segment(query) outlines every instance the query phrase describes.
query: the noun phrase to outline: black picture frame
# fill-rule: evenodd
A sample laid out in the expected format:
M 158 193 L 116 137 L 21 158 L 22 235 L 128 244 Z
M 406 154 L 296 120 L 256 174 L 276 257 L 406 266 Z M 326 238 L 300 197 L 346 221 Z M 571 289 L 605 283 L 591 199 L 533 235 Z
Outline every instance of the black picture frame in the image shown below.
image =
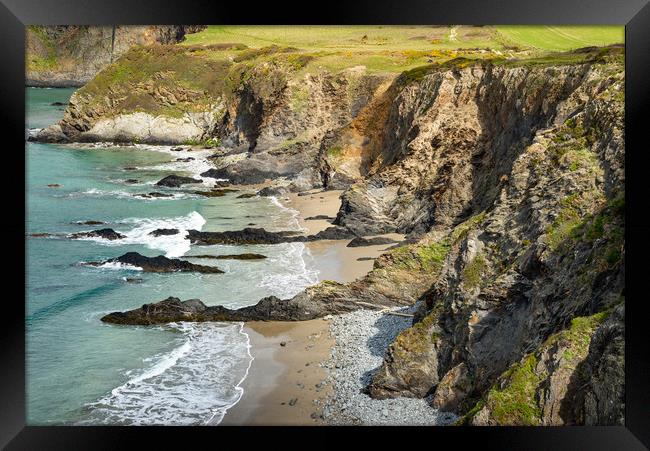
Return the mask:
M 64 0 L 47 2 L 36 0 L 0 0 L 0 41 L 2 45 L 2 66 L 0 87 L 1 123 L 5 126 L 3 168 L 10 187 L 18 191 L 20 177 L 25 175 L 24 148 L 25 88 L 24 57 L 26 25 L 86 24 L 93 25 L 124 24 L 423 24 L 617 24 L 626 26 L 626 234 L 628 267 L 626 284 L 629 291 L 626 312 L 626 402 L 625 427 L 496 428 L 458 427 L 428 429 L 412 428 L 405 432 L 389 432 L 408 446 L 417 439 L 427 440 L 433 447 L 452 442 L 455 448 L 472 442 L 483 449 L 591 449 L 647 449 L 650 445 L 650 367 L 647 318 L 643 293 L 643 273 L 647 267 L 650 225 L 644 214 L 649 199 L 646 178 L 646 122 L 650 115 L 650 6 L 647 0 L 553 0 L 537 1 L 498 0 L 430 1 L 423 0 L 331 2 L 320 4 L 309 2 L 209 2 L 204 0 L 162 1 L 146 0 L 134 1 Z M 15 288 L 14 296 L 3 296 L 0 335 L 0 445 L 9 449 L 118 449 L 142 440 L 149 445 L 160 442 L 169 446 L 176 442 L 190 446 L 198 440 L 205 440 L 213 446 L 226 445 L 226 434 L 243 442 L 255 438 L 282 444 L 302 443 L 284 428 L 267 428 L 252 436 L 237 428 L 187 428 L 65 427 L 43 427 L 25 426 L 25 312 L 19 293 L 26 293 L 19 286 L 26 266 L 15 263 L 19 248 L 11 254 L 12 262 L 5 270 L 5 287 Z M 5 221 L 16 243 L 25 242 L 25 198 L 16 192 L 7 196 L 14 204 L 6 207 Z M 363 446 L 372 446 L 372 438 L 382 444 L 388 435 L 368 428 L 361 431 L 366 437 Z M 322 434 L 323 442 L 338 438 L 327 428 L 304 428 L 299 431 Z M 346 432 L 358 432 L 359 428 L 346 428 Z

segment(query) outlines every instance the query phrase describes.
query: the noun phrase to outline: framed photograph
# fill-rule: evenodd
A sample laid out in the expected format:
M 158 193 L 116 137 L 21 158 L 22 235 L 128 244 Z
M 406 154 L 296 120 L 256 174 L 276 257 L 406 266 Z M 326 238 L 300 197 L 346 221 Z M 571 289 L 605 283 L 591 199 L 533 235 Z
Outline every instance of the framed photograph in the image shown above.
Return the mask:
M 408 432 L 500 449 L 646 449 L 650 444 L 647 336 L 641 283 L 650 227 L 643 217 L 647 191 L 644 156 L 648 95 L 650 7 L 643 1 L 458 2 L 418 1 L 320 5 L 316 14 L 300 4 L 250 5 L 158 2 L 4 1 L 1 10 L 4 64 L 0 86 L 7 142 L 5 167 L 12 187 L 24 175 L 24 198 L 12 194 L 15 241 L 24 240 L 24 266 L 9 264 L 6 277 L 18 294 L 6 298 L 7 324 L 3 327 L 0 443 L 8 449 L 113 449 L 136 440 L 186 440 L 186 429 L 148 426 L 200 426 L 189 433 L 208 440 L 264 425 L 264 438 L 287 437 L 286 427 L 301 426 L 300 433 L 327 433 L 329 426 L 414 426 Z

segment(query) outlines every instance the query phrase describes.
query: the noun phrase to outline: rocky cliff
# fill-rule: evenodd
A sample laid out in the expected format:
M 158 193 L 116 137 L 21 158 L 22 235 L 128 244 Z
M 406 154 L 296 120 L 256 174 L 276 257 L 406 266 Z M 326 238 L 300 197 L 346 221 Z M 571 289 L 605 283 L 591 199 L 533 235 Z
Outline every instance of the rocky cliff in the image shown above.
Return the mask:
M 26 27 L 26 86 L 63 87 L 82 86 L 95 76 L 98 72 L 118 58 L 130 48 L 135 45 L 167 44 L 182 41 L 186 33 L 198 31 L 202 26 L 180 26 L 116 26 L 115 28 L 108 26 L 30 26 Z
M 310 58 L 292 48 L 241 49 L 234 58 L 205 58 L 204 49 L 155 46 L 133 48 L 74 95 L 57 132 L 62 139 L 167 142 L 222 143 L 214 168 L 205 175 L 246 183 L 286 177 L 297 190 L 317 186 L 345 189 L 336 224 L 359 236 L 396 231 L 408 234 L 407 244 L 391 250 L 377 260 L 371 274 L 348 285 L 322 283 L 289 300 L 266 298 L 257 305 L 237 312 L 211 307 L 197 315 L 195 302 L 185 311 L 179 300 L 106 316 L 105 321 L 144 325 L 176 318 L 175 310 L 198 320 L 257 319 L 302 320 L 358 308 L 416 304 L 419 308 L 412 327 L 398 335 L 366 390 L 373 397 L 427 397 L 433 407 L 463 415 L 463 424 L 622 424 L 624 407 L 623 365 L 624 345 L 624 80 L 622 47 L 596 48 L 526 60 L 455 58 L 395 75 L 370 73 L 358 66 L 336 73 L 303 71 Z

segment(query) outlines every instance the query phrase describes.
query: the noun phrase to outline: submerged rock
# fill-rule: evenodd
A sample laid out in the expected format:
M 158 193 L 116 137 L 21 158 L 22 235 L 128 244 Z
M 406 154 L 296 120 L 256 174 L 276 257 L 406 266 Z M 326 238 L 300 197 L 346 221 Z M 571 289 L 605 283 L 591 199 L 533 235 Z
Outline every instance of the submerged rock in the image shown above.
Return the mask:
M 88 220 L 86 221 L 78 221 L 74 222 L 74 224 L 85 225 L 100 225 L 105 224 L 105 222 L 96 220 Z
M 398 242 L 390 238 L 385 237 L 365 238 L 361 237 L 357 237 L 348 243 L 346 247 L 358 247 L 378 245 L 385 244 L 391 244 Z
M 173 195 L 171 194 L 155 192 L 151 192 L 149 193 L 137 194 L 133 195 L 136 197 L 149 198 L 166 198 L 173 197 Z
M 92 231 L 72 233 L 69 238 L 77 239 L 81 238 L 96 237 L 106 239 L 111 241 L 125 238 L 126 236 L 117 232 L 110 228 L 105 228 Z
M 145 272 L 165 273 L 172 272 L 189 272 L 212 273 L 214 274 L 223 273 L 223 271 L 215 267 L 210 266 L 198 265 L 179 259 L 171 259 L 164 256 L 151 257 L 147 257 L 135 252 L 129 252 L 121 256 L 102 262 L 93 262 L 88 264 L 92 266 L 98 266 L 107 263 L 120 263 L 135 266 L 140 268 Z
M 202 183 L 201 179 L 195 179 L 191 177 L 180 176 L 176 175 L 170 175 L 165 177 L 156 183 L 157 186 L 174 187 L 179 187 L 185 184 L 193 184 Z
M 156 237 L 161 236 L 175 235 L 179 233 L 179 230 L 175 228 L 165 228 L 161 229 L 157 229 L 149 233 L 151 235 Z
M 239 199 L 245 199 L 255 197 L 258 195 L 255 193 L 245 193 L 238 196 L 236 197 Z

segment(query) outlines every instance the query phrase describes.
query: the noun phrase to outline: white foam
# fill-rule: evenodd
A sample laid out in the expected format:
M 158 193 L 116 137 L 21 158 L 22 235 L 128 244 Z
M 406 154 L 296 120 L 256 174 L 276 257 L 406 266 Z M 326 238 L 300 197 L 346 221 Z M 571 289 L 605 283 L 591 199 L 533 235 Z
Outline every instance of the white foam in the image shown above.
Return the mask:
M 284 299 L 292 297 L 311 285 L 318 283 L 318 277 L 319 271 L 313 267 L 313 264 L 307 265 L 307 261 L 313 263 L 313 258 L 307 247 L 302 243 L 285 243 L 272 246 L 283 249 L 274 256 L 269 257 L 269 262 L 276 268 L 282 268 L 282 273 L 274 273 L 265 275 L 260 282 L 259 286 L 267 290 L 269 294 Z
M 119 223 L 133 226 L 132 230 L 116 230 L 116 232 L 123 234 L 126 238 L 115 240 L 109 240 L 99 237 L 84 237 L 79 239 L 92 241 L 109 246 L 121 246 L 127 244 L 140 244 L 154 250 L 162 250 L 168 258 L 180 257 L 190 250 L 190 242 L 187 236 L 187 230 L 201 230 L 206 221 L 198 212 L 194 211 L 185 216 L 169 218 L 126 218 Z M 178 234 L 154 236 L 149 233 L 157 229 L 179 229 Z M 123 268 L 111 268 L 105 264 L 100 266 L 112 269 L 125 269 Z
M 144 369 L 125 373 L 129 379 L 96 402 L 86 405 L 89 414 L 79 424 L 168 425 L 193 425 L 218 424 L 228 409 L 238 402 L 243 393 L 241 384 L 248 374 L 252 360 L 249 337 L 243 330 L 243 323 L 231 324 L 207 323 L 171 323 L 168 328 L 182 333 L 177 346 L 169 352 L 155 356 L 151 365 Z
M 120 190 L 104 190 L 93 188 L 91 188 L 84 191 L 71 193 L 64 195 L 67 197 L 114 197 L 126 199 L 133 199 L 145 201 L 173 200 L 197 197 L 197 196 L 187 193 L 180 192 L 168 193 L 172 195 L 168 197 L 152 197 L 150 198 L 137 196 L 142 193 L 129 192 Z
M 120 262 L 107 262 L 97 266 L 99 268 L 114 270 L 123 270 L 140 271 L 144 270 L 140 267 Z

